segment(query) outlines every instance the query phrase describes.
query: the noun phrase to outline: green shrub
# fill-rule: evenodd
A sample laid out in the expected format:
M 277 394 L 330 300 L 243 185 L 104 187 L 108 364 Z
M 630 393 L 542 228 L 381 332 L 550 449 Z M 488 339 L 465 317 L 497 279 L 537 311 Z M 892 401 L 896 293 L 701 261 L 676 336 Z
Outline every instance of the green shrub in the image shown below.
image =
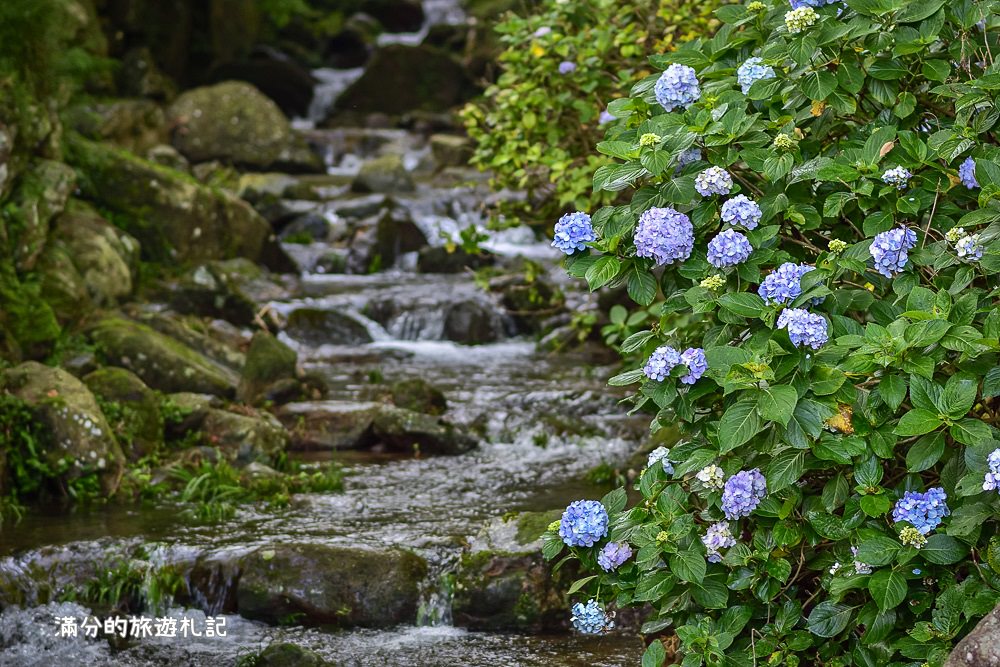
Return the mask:
M 595 169 L 609 160 L 591 150 L 603 131 L 599 119 L 607 100 L 626 82 L 649 71 L 639 58 L 645 53 L 660 50 L 689 35 L 690 30 L 716 23 L 710 13 L 720 2 L 640 0 L 626 5 L 612 0 L 597 0 L 585 3 L 543 0 L 529 17 L 511 15 L 495 27 L 505 48 L 498 60 L 503 71 L 496 83 L 487 89 L 483 98 L 470 104 L 462 113 L 465 125 L 476 146 L 473 165 L 492 171 L 494 187 L 526 191 L 528 203 L 510 204 L 499 212 L 530 223 L 550 224 L 550 219 L 567 207 L 586 208 L 610 201 L 615 195 L 600 191 L 592 193 L 591 176 Z M 563 61 L 575 63 L 576 70 L 562 75 L 558 68 Z M 535 36 L 548 28 L 549 34 Z
M 639 384 L 633 407 L 653 415 L 653 431 L 676 424 L 681 438 L 667 455 L 672 466 L 654 459 L 637 480 L 638 501 L 630 507 L 623 488 L 604 497 L 610 528 L 591 548 L 575 546 L 568 553 L 598 574 L 577 582 L 578 594 L 620 607 L 653 605 L 644 633 L 676 632 L 684 665 L 942 665 L 954 643 L 1000 600 L 1000 494 L 983 488 L 998 441 L 996 398 L 1000 393 L 1000 279 L 1000 151 L 996 146 L 1000 2 L 969 0 L 850 0 L 815 9 L 814 24 L 794 34 L 785 23 L 788 6 L 756 2 L 717 10 L 725 25 L 714 35 L 649 59 L 659 70 L 675 64 L 693 67 L 702 88 L 696 103 L 666 113 L 656 99 L 657 73 L 636 81 L 629 96 L 609 104 L 617 120 L 597 149 L 615 161 L 594 173 L 595 190 L 627 193 L 631 201 L 593 213 L 594 240 L 567 259 L 568 271 L 596 288 L 623 284 L 642 309 L 654 307 L 653 328 L 629 335 L 620 346 L 634 368 L 610 380 L 613 385 Z M 734 227 L 721 220 L 721 205 L 739 192 L 760 204 L 760 224 L 738 225 L 753 251 L 732 267 L 707 258 Z M 637 238 L 645 256 L 650 228 L 677 251 L 677 261 L 660 267 L 636 250 L 638 219 L 651 208 L 674 208 L 690 220 L 672 231 L 648 221 Z M 925 522 L 897 504 L 905 492 L 944 491 L 949 514 Z M 815 267 L 787 283 L 783 303 L 758 287 L 786 261 Z M 699 196 L 695 178 L 712 165 L 726 169 L 734 183 L 726 196 Z M 742 512 L 733 503 L 738 471 L 758 469 L 766 481 Z M 597 567 L 596 556 L 608 541 L 627 542 L 636 553 L 611 573 Z M 775 73 L 741 91 L 736 69 L 753 55 Z M 661 381 L 650 379 L 641 364 L 655 352 L 666 360 Z M 545 555 L 553 559 L 566 548 L 555 526 L 545 536 Z M 666 347 L 703 349 L 708 366 L 703 375 L 694 351 L 679 361 Z M 724 484 L 704 483 L 695 475 L 713 464 L 722 468 Z M 709 526 L 730 538 L 710 552 L 704 542 Z M 680 154 L 695 146 L 703 159 L 676 171 Z M 655 641 L 642 664 L 662 664 L 665 649 Z M 808 7 L 798 12 L 800 27 L 812 17 Z M 690 233 L 693 250 L 679 242 Z

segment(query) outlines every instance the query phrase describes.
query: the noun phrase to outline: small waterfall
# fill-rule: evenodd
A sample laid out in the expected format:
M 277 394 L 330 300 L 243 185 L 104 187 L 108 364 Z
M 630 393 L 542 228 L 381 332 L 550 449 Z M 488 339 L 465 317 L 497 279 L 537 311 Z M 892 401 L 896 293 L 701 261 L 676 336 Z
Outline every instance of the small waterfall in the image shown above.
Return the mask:
M 452 625 L 452 601 L 454 590 L 454 574 L 458 564 L 457 556 L 452 553 L 441 553 L 438 558 L 430 561 L 428 575 L 421 587 L 420 603 L 417 614 L 416 625 L 423 627 L 447 627 Z

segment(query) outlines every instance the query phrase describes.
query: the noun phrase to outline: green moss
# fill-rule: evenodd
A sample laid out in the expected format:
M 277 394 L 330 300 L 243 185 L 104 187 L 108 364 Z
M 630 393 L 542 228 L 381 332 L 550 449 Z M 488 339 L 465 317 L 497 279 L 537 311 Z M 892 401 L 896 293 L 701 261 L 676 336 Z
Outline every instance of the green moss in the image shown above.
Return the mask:
M 516 538 L 519 544 L 528 544 L 539 539 L 551 523 L 559 519 L 561 514 L 560 510 L 552 510 L 545 512 L 524 512 L 519 515 L 517 519 L 517 531 Z
M 48 350 L 53 342 L 58 338 L 62 330 L 50 305 L 41 298 L 41 288 L 36 275 L 30 274 L 19 277 L 8 254 L 0 260 L 0 328 L 6 329 L 29 356 Z

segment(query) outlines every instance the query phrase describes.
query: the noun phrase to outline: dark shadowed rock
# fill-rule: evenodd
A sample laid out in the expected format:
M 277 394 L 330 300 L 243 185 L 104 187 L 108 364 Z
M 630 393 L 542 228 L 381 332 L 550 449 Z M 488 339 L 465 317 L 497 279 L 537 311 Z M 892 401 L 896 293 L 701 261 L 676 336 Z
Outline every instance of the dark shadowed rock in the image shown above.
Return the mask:
M 254 321 L 258 306 L 243 290 L 237 281 L 233 279 L 226 270 L 226 265 L 221 262 L 210 262 L 196 267 L 182 276 L 176 285 L 171 297 L 171 306 L 180 313 L 220 318 L 239 326 L 250 326 Z
M 454 304 L 447 312 L 444 325 L 444 334 L 446 339 L 465 344 L 480 344 L 498 341 L 502 334 L 502 325 L 497 314 L 487 306 L 477 301 L 469 300 Z
M 457 247 L 451 252 L 443 246 L 432 246 L 421 249 L 418 257 L 417 268 L 420 273 L 459 273 L 467 269 L 474 270 L 488 266 L 492 266 L 495 262 L 495 256 L 488 254 L 470 254 Z
M 279 421 L 269 413 L 261 411 L 246 411 L 246 413 L 237 413 L 225 410 L 209 409 L 200 427 L 207 445 L 218 448 L 238 464 L 247 464 L 253 462 L 272 463 L 286 450 L 289 443 L 289 434 Z
M 388 450 L 406 453 L 416 452 L 432 454 L 453 455 L 464 453 L 475 448 L 477 444 L 476 440 L 463 429 L 443 419 L 409 410 L 387 406 L 383 406 L 375 416 L 372 431 L 375 441 Z
M 401 33 L 419 31 L 423 24 L 425 17 L 422 5 L 418 0 L 362 0 L 361 11 L 375 18 L 388 32 Z
M 363 403 L 336 401 L 294 403 L 283 406 L 278 413 L 279 418 L 290 429 L 292 439 L 291 448 L 300 451 L 359 449 L 370 445 L 372 441 L 371 431 L 373 422 L 381 407 L 379 403 Z
M 256 404 L 267 396 L 271 387 L 280 382 L 291 380 L 297 384 L 296 376 L 297 368 L 297 356 L 296 352 L 267 332 L 260 331 L 255 333 L 246 356 L 246 360 L 237 393 L 238 398 L 247 403 Z
M 220 82 L 232 80 L 247 82 L 275 102 L 285 115 L 302 117 L 306 115 L 313 96 L 313 89 L 316 82 L 310 73 L 287 56 L 272 49 L 257 49 L 247 60 L 223 63 L 213 67 L 208 76 L 210 82 Z
M 970 633 L 957 644 L 948 658 L 945 667 L 1000 667 L 1000 605 L 978 623 Z
M 359 228 L 351 242 L 347 264 L 348 270 L 352 273 L 367 273 L 393 266 L 400 255 L 419 250 L 427 245 L 428 241 L 422 230 L 414 223 L 405 209 L 401 207 L 395 207 L 382 212 L 374 223 Z
M 296 340 L 315 347 L 326 344 L 339 345 L 355 345 L 369 343 L 373 340 L 365 325 L 349 315 L 333 311 L 308 308 L 300 308 L 290 313 L 286 330 L 287 334 Z

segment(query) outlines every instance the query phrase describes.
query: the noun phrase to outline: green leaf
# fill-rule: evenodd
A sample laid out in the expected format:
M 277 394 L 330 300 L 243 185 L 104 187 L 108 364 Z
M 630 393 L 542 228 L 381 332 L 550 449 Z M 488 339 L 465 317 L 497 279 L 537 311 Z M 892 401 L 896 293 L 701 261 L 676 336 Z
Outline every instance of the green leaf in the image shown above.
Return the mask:
M 756 401 L 745 399 L 732 404 L 723 415 L 719 427 L 719 433 L 720 453 L 725 453 L 749 441 L 763 426 L 757 412 Z
M 947 530 L 948 535 L 963 537 L 971 534 L 993 516 L 993 509 L 986 502 L 976 502 L 961 505 L 952 514 Z
M 671 570 L 680 580 L 690 582 L 700 582 L 705 578 L 706 572 L 706 561 L 704 555 L 698 551 L 693 549 L 689 549 L 670 556 L 668 560 Z
M 662 667 L 666 659 L 666 651 L 661 641 L 657 639 L 648 646 L 641 659 L 641 667 Z
M 780 423 L 785 427 L 791 418 L 798 400 L 798 395 L 795 389 L 788 385 L 773 385 L 759 389 L 758 395 L 758 406 L 761 416 L 766 420 Z
M 613 490 L 607 494 L 601 499 L 601 503 L 605 508 L 609 515 L 613 516 L 620 513 L 625 507 L 627 503 L 627 494 L 624 488 L 620 487 Z
M 849 531 L 844 526 L 843 520 L 839 517 L 826 513 L 813 511 L 807 514 L 807 519 L 816 532 L 823 537 L 833 540 L 840 540 L 846 537 Z
M 883 566 L 891 563 L 902 548 L 898 541 L 884 536 L 876 536 L 862 541 L 855 556 L 858 561 L 877 567 Z
M 949 378 L 945 386 L 942 398 L 942 408 L 953 420 L 965 416 L 972 408 L 978 392 L 978 383 L 974 377 L 966 373 L 959 373 Z
M 906 455 L 907 468 L 909 472 L 919 472 L 929 469 L 939 461 L 945 450 L 945 438 L 943 432 L 934 432 L 921 438 L 911 446 Z
M 805 450 L 795 449 L 789 449 L 777 455 L 766 467 L 765 474 L 769 493 L 774 493 L 783 489 L 798 481 L 804 471 L 805 455 Z
M 621 347 L 622 354 L 629 354 L 640 349 L 655 335 L 651 330 L 644 330 L 631 335 L 622 342 Z M 642 379 L 639 375 L 637 379 Z
M 1000 366 L 995 366 L 988 371 L 984 377 L 982 393 L 983 397 L 986 398 L 994 397 L 1000 395 Z
M 903 415 L 893 432 L 897 435 L 906 436 L 922 435 L 931 431 L 941 426 L 943 422 L 939 419 L 937 415 L 927 410 L 919 409 L 914 409 Z
M 655 149 L 657 150 L 645 151 L 640 155 L 640 164 L 654 176 L 660 176 L 666 169 L 670 162 L 670 154 L 665 150 Z
M 883 377 L 878 386 L 878 390 L 879 394 L 885 403 L 894 411 L 901 405 L 906 395 L 907 388 L 905 380 L 901 377 L 897 375 L 889 375 Z
M 874 573 L 870 578 L 868 586 L 874 600 L 883 611 L 895 608 L 905 599 L 907 592 L 907 583 L 905 578 L 902 574 L 889 569 L 883 569 Z
M 828 600 L 816 605 L 810 613 L 807 620 L 807 626 L 810 632 L 820 637 L 829 638 L 838 635 L 847 627 L 855 608 Z
M 812 100 L 817 101 L 824 101 L 828 96 L 837 86 L 837 79 L 835 75 L 825 70 L 820 70 L 806 73 L 802 78 L 800 85 L 803 93 Z
M 637 583 L 635 591 L 635 600 L 640 602 L 658 600 L 671 591 L 676 583 L 672 575 L 668 572 L 661 570 L 648 572 L 641 575 Z
M 572 595 L 583 588 L 587 583 L 597 578 L 598 575 L 593 575 L 579 579 L 573 583 L 567 591 L 567 595 Z
M 758 317 L 765 308 L 764 300 L 758 295 L 746 292 L 738 292 L 723 294 L 719 299 L 719 303 L 721 307 L 734 313 L 746 317 Z
M 594 291 L 608 283 L 617 276 L 621 268 L 621 263 L 616 256 L 605 255 L 598 258 L 591 267 L 587 270 L 586 279 L 590 290 Z
M 927 544 L 920 549 L 920 553 L 927 562 L 943 565 L 947 565 L 955 563 L 961 560 L 967 554 L 967 548 L 962 545 L 959 541 L 949 535 L 939 533 L 935 533 L 928 538 Z
M 607 383 L 611 386 L 626 386 L 640 381 L 646 376 L 641 368 L 627 371 L 612 377 Z
M 652 303 L 656 296 L 657 290 L 656 281 L 653 275 L 648 272 L 635 267 L 629 275 L 627 283 L 627 291 L 630 297 L 637 303 L 643 306 L 647 306 Z
M 708 577 L 699 583 L 691 583 L 689 589 L 692 597 L 697 603 L 706 608 L 711 609 L 722 609 L 728 607 L 728 601 L 729 591 L 723 580 L 717 577 Z
M 863 512 L 870 517 L 876 518 L 884 515 L 892 508 L 893 504 L 891 500 L 884 494 L 866 495 L 860 498 L 860 505 Z
M 953 424 L 949 429 L 949 434 L 957 441 L 967 445 L 976 445 L 992 438 L 993 434 L 989 425 L 982 421 L 976 418 L 965 418 Z

